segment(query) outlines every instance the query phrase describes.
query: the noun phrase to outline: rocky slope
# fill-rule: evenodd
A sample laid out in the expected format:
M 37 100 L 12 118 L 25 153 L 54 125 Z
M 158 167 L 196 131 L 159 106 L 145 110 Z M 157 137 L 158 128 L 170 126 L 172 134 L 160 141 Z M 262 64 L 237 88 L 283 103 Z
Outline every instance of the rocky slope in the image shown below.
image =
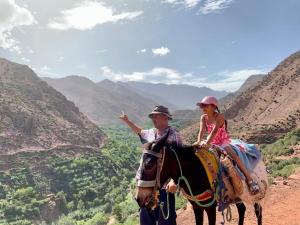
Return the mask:
M 232 103 L 235 99 L 237 97 L 242 94 L 242 93 L 248 89 L 253 88 L 259 84 L 261 82 L 265 75 L 263 74 L 259 74 L 257 75 L 253 75 L 246 79 L 246 80 L 243 84 L 236 92 L 230 93 L 224 97 L 223 96 L 220 100 L 221 105 L 226 109 L 227 106 L 228 108 L 228 105 L 232 104 Z
M 0 58 L 0 116 L 1 120 L 0 127 L 0 154 L 10 154 L 22 151 L 37 151 L 54 148 L 61 146 L 88 146 L 94 148 L 101 146 L 105 138 L 103 132 L 84 115 L 79 110 L 73 103 L 69 101 L 60 93 L 55 90 L 37 76 L 29 67 L 11 62 L 5 59 Z
M 283 135 L 289 131 L 300 126 L 300 91 L 299 87 L 300 79 L 300 50 L 283 61 L 260 82 L 256 87 L 247 89 L 230 104 L 228 109 L 226 110 L 225 115 L 230 121 L 233 135 L 238 136 L 257 143 L 270 142 Z

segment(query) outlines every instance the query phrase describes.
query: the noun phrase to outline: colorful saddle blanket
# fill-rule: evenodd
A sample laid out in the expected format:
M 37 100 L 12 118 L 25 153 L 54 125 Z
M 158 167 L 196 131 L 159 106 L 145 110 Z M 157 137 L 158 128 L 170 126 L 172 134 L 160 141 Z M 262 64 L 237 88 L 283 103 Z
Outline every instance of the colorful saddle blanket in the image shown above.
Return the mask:
M 230 144 L 232 148 L 236 153 L 243 163 L 249 172 L 252 173 L 257 164 L 261 159 L 261 154 L 254 144 L 249 144 L 242 141 L 238 139 L 231 139 L 231 143 Z M 243 177 L 243 175 L 239 170 L 241 177 Z
M 204 167 L 205 170 L 208 177 L 209 182 L 212 190 L 216 189 L 215 188 L 214 185 L 216 178 L 217 180 L 217 175 L 219 167 L 218 159 L 219 160 L 217 153 L 214 151 L 209 150 L 205 149 L 200 149 L 200 150 L 196 152 L 196 154 L 199 159 Z
M 216 182 L 218 173 L 219 165 L 218 161 L 219 159 L 217 153 L 213 151 L 202 148 L 203 149 L 200 149 L 195 153 L 197 157 L 198 157 L 204 168 L 208 178 L 210 185 L 210 190 L 207 190 L 202 193 L 195 196 L 191 196 L 186 193 L 182 189 L 182 194 L 188 199 L 194 201 L 195 199 L 198 201 L 205 201 L 214 197 L 215 187 Z

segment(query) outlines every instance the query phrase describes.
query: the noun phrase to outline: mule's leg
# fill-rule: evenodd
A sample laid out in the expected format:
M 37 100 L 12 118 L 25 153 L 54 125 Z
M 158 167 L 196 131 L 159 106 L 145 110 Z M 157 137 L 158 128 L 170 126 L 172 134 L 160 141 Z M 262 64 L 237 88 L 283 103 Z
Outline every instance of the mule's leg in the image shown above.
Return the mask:
M 243 225 L 244 223 L 244 219 L 246 208 L 246 207 L 241 201 L 240 203 L 236 203 L 237 209 L 238 209 L 239 219 L 238 225 Z
M 206 213 L 207 213 L 209 224 L 210 225 L 215 225 L 216 223 L 216 203 L 211 206 L 206 208 L 205 209 Z
M 195 203 L 191 201 L 190 203 L 192 204 L 193 209 L 195 217 L 196 225 L 203 225 L 203 208 L 200 207 Z
M 258 225 L 262 225 L 262 208 L 260 204 L 259 203 L 255 203 L 254 205 L 256 217 L 257 217 L 257 223 Z

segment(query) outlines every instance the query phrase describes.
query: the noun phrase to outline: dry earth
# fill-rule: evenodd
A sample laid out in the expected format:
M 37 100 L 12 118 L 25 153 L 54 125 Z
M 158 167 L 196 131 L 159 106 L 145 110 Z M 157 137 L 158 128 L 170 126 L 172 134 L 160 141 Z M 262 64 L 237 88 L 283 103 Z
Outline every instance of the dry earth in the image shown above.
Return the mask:
M 287 180 L 279 179 L 275 180 L 274 184 L 270 185 L 269 191 L 266 197 L 262 202 L 263 210 L 263 225 L 300 225 L 300 169 L 295 174 L 291 175 Z M 178 215 L 177 222 L 178 225 L 191 225 L 195 224 L 194 216 L 192 208 L 188 205 L 187 209 L 184 210 L 182 209 L 177 212 Z M 253 206 L 248 206 L 245 217 L 245 225 L 253 225 L 257 224 Z M 232 218 L 233 218 L 231 222 L 227 222 L 224 224 L 238 224 L 238 216 L 237 211 L 235 206 L 232 206 Z M 222 221 L 221 213 L 218 213 L 217 218 L 217 225 Z M 208 224 L 206 216 L 204 225 Z

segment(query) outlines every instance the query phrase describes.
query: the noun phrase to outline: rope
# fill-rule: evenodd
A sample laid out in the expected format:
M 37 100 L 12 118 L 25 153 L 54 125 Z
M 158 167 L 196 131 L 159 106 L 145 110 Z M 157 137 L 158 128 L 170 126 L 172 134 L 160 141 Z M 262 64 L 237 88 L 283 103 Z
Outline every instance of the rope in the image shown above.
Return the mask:
M 169 200 L 169 192 L 165 192 L 167 193 L 167 215 L 165 215 L 164 208 L 163 210 L 164 204 L 163 202 L 159 203 L 161 204 L 159 205 L 162 213 L 163 218 L 166 220 L 170 219 L 169 218 L 170 213 Z
M 220 161 L 219 162 L 219 166 L 217 176 L 217 181 L 215 184 L 215 189 L 216 191 L 211 201 L 205 204 L 203 204 L 195 198 L 195 196 L 192 191 L 189 183 L 187 179 L 183 174 L 181 164 L 178 156 L 176 152 L 173 148 L 169 148 L 174 154 L 176 158 L 180 171 L 180 176 L 178 179 L 176 192 L 179 192 L 179 187 L 180 181 L 183 181 L 187 187 L 190 194 L 194 202 L 200 207 L 204 208 L 212 206 L 216 201 L 219 197 L 219 202 L 223 217 L 223 222 L 220 224 L 224 224 L 225 219 L 224 212 L 224 205 L 222 204 L 223 192 L 222 194 L 224 184 L 222 181 L 222 169 Z M 162 201 L 160 204 L 160 208 L 163 217 L 166 221 L 169 217 L 170 212 L 169 201 L 169 194 L 167 191 L 167 216 L 165 213 L 163 208 L 164 204 Z M 230 221 L 232 217 L 231 214 L 231 210 L 229 207 L 229 211 L 227 208 L 227 212 L 226 217 L 227 221 Z
M 199 203 L 201 202 L 197 200 L 192 192 L 190 185 L 186 177 L 183 175 L 181 166 L 180 161 L 177 154 L 175 150 L 171 147 L 170 149 L 174 154 L 177 160 L 180 171 L 181 176 L 178 179 L 177 188 L 177 192 L 179 189 L 179 185 L 181 180 L 184 181 L 185 185 L 186 185 L 193 200 L 198 206 L 203 207 L 208 207 L 212 206 L 215 202 L 216 201 L 216 197 L 215 194 L 211 201 L 206 204 Z M 217 186 L 217 192 L 215 193 L 218 193 L 218 188 Z

